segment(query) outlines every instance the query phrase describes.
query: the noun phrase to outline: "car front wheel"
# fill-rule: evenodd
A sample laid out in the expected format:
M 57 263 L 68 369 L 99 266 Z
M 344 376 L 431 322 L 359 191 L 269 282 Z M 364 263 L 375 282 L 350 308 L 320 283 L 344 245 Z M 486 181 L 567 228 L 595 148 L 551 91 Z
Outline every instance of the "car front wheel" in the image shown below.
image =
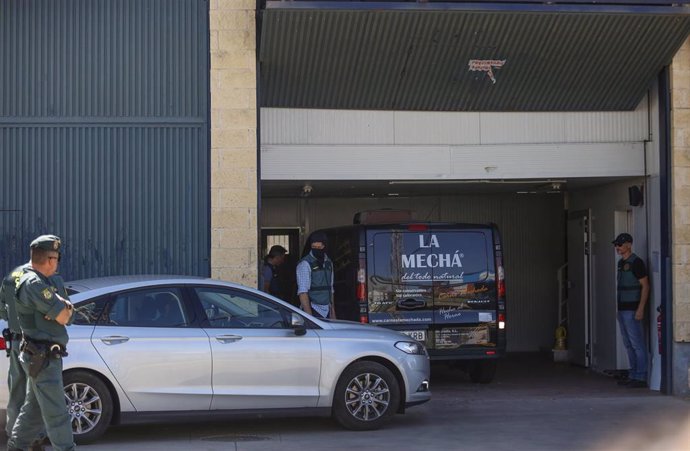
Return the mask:
M 70 417 L 75 441 L 80 444 L 89 443 L 101 436 L 109 426 L 113 413 L 113 401 L 110 392 L 104 383 L 96 376 L 86 371 L 74 371 L 65 374 L 63 380 L 65 399 Z
M 363 361 L 352 364 L 343 372 L 336 386 L 333 408 L 333 416 L 337 422 L 347 429 L 356 430 L 372 430 L 380 428 L 398 409 L 400 402 L 400 393 L 398 381 L 389 369 L 379 363 Z

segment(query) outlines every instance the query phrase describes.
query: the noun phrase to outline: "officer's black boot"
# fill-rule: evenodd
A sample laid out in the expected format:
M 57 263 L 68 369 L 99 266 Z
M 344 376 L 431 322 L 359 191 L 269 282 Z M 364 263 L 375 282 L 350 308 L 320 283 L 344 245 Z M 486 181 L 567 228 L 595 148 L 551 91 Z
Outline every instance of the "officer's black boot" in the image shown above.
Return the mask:
M 45 440 L 36 440 L 30 445 L 29 450 L 30 451 L 45 451 L 45 445 L 44 447 Z

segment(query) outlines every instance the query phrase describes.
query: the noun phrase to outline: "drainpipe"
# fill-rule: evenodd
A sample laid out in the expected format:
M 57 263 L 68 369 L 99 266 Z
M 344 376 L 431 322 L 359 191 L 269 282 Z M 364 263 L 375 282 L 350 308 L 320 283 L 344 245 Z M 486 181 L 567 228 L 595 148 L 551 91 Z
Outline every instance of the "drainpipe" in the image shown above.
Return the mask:
M 671 134 L 670 71 L 667 65 L 658 76 L 659 94 L 659 126 L 660 134 L 659 138 L 660 156 L 660 202 L 661 266 L 660 270 L 661 290 L 661 306 L 663 317 L 661 339 L 662 350 L 661 361 L 661 393 L 668 394 L 673 394 L 673 330 L 672 326 L 673 310 L 672 255 L 672 196 L 673 190 L 672 181 Z M 653 316 L 657 312 L 652 312 Z

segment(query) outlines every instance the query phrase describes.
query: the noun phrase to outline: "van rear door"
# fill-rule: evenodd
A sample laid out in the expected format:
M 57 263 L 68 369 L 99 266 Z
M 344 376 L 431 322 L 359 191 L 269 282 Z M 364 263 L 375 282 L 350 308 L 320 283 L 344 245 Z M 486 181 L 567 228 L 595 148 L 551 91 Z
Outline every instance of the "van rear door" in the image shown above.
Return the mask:
M 496 346 L 497 295 L 492 232 L 491 228 L 478 226 L 463 228 L 456 224 L 440 225 L 419 224 L 392 228 L 371 228 L 366 231 L 369 323 L 401 331 L 425 343 L 432 356 L 443 358 L 462 358 L 474 355 L 483 355 L 486 349 Z
M 428 331 L 433 324 L 433 300 L 432 269 L 425 266 L 431 252 L 427 244 L 430 235 L 427 227 L 422 230 L 410 230 L 402 228 L 369 228 L 366 233 L 367 247 L 368 299 L 369 323 L 407 332 L 420 341 L 426 341 Z
M 493 237 L 491 228 L 478 228 L 456 229 L 440 227 L 432 230 L 429 238 L 433 257 L 429 257 L 429 261 L 433 266 L 433 342 L 430 348 L 439 351 L 447 351 L 449 356 L 453 356 L 455 351 L 477 347 L 483 349 L 496 346 L 497 295 L 496 277 L 493 250 Z

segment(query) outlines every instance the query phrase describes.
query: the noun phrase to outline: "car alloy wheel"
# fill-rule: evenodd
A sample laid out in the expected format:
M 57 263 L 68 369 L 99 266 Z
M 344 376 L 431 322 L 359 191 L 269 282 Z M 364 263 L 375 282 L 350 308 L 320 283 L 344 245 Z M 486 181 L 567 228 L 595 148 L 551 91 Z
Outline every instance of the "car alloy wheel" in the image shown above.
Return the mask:
M 75 382 L 64 387 L 65 395 L 68 409 L 75 434 L 83 434 L 92 431 L 101 419 L 103 406 L 101 398 L 95 390 L 87 384 Z
M 345 403 L 351 415 L 356 418 L 363 421 L 372 421 L 381 417 L 386 411 L 390 402 L 390 389 L 384 380 L 376 374 L 368 373 L 364 373 L 358 375 L 349 382 L 345 394 Z
M 369 361 L 360 361 L 352 364 L 343 372 L 336 387 L 333 408 L 333 416 L 343 427 L 354 430 L 373 430 L 379 428 L 393 415 L 397 412 L 401 399 L 400 387 L 396 378 L 390 370 L 380 363 Z

